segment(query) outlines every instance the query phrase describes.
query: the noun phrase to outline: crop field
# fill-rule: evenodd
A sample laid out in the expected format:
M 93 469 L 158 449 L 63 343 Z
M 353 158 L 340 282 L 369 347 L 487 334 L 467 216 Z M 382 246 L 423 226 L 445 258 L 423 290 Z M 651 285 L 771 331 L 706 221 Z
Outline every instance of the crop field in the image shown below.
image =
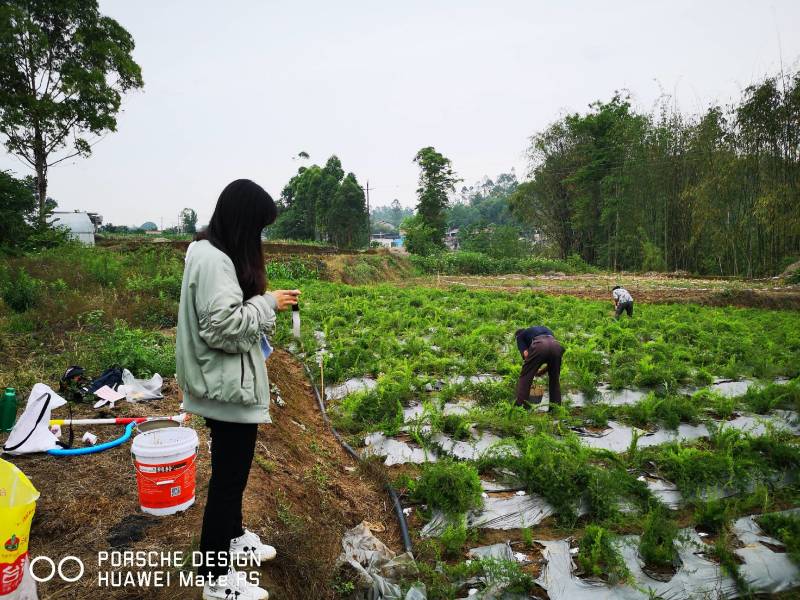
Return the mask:
M 742 518 L 800 506 L 796 474 L 800 464 L 797 417 L 800 404 L 800 312 L 688 304 L 637 304 L 635 319 L 613 320 L 608 302 L 526 292 L 471 288 L 466 286 L 381 285 L 356 287 L 317 281 L 303 283 L 303 345 L 307 360 L 325 380 L 336 425 L 367 456 L 386 465 L 410 512 L 429 597 L 454 599 L 466 574 L 483 570 L 484 578 L 515 582 L 504 589 L 529 594 L 544 594 L 539 586 L 555 573 L 556 556 L 536 540 L 572 540 L 579 574 L 657 597 L 675 592 L 668 582 L 683 576 L 680 565 L 699 554 L 713 578 L 693 580 L 687 588 L 702 598 L 718 586 L 730 586 L 721 596 L 778 590 L 796 579 L 796 572 L 785 581 L 765 583 L 740 555 Z M 567 401 L 550 413 L 513 406 L 514 388 L 521 361 L 512 336 L 516 328 L 545 323 L 566 347 L 562 375 Z M 797 517 L 780 514 L 769 519 L 786 519 L 782 539 L 790 548 L 796 546 Z M 636 572 L 622 557 L 631 545 L 646 570 Z M 501 577 L 484 563 L 498 559 L 505 566 Z M 282 342 L 291 345 L 287 331 Z
M 800 317 L 799 311 L 661 302 L 638 302 L 634 318 L 612 319 L 610 300 L 539 292 L 532 286 L 506 290 L 441 281 L 429 274 L 400 272 L 399 281 L 355 286 L 321 279 L 324 271 L 307 262 L 289 260 L 269 264 L 270 287 L 301 287 L 302 340 L 294 341 L 286 315 L 280 317 L 275 342 L 305 362 L 328 391 L 328 410 L 338 431 L 399 490 L 410 524 L 419 573 L 402 585 L 424 582 L 429 600 L 464 598 L 470 589 L 492 590 L 509 598 L 570 598 L 593 593 L 609 598 L 687 597 L 676 593 L 677 586 L 697 597 L 716 598 L 787 590 L 800 583 L 796 562 L 800 551 L 800 520 L 790 510 L 799 507 Z M 144 245 L 123 250 L 68 247 L 9 260 L 0 270 L 3 301 L 0 313 L 0 377 L 24 391 L 37 381 L 53 381 L 71 363 L 97 372 L 117 362 L 141 376 L 174 373 L 174 337 L 183 261 L 179 248 Z M 547 324 L 566 348 L 562 372 L 563 406 L 514 407 L 514 390 L 521 363 L 512 335 L 516 328 Z M 386 280 L 387 263 L 378 255 L 344 265 L 348 280 Z M 577 289 L 581 278 L 601 287 L 607 275 L 589 274 L 570 280 Z M 635 285 L 663 285 L 641 276 Z M 525 279 L 545 285 L 553 275 Z M 335 589 L 349 589 L 334 573 Z M 579 577 L 570 576 L 571 560 Z M 757 565 L 772 565 L 768 574 Z

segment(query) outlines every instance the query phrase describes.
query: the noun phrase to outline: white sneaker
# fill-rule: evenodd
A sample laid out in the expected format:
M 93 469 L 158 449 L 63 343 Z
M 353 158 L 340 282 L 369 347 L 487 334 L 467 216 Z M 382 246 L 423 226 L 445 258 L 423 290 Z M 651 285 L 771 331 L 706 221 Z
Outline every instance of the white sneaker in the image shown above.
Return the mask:
M 203 600 L 268 600 L 269 596 L 267 591 L 249 582 L 246 578 L 246 573 L 235 571 L 229 568 L 227 575 L 220 576 L 215 580 L 213 585 L 207 582 L 204 587 L 202 596 Z
M 274 547 L 262 543 L 258 535 L 246 529 L 243 535 L 231 540 L 230 549 L 232 560 L 242 560 L 251 559 L 259 564 L 263 561 L 273 560 L 276 556 L 276 551 Z

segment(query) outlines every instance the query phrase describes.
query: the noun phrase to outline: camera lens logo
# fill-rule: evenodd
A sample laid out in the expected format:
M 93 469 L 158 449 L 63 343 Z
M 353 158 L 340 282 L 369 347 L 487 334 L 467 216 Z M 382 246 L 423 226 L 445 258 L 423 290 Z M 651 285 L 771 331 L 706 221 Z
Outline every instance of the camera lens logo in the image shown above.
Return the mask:
M 83 562 L 80 558 L 73 556 L 66 556 L 59 561 L 57 567 L 55 562 L 50 558 L 46 556 L 37 556 L 30 561 L 29 570 L 32 578 L 38 582 L 46 582 L 51 580 L 57 572 L 61 580 L 69 583 L 77 581 L 83 576 L 85 569 Z M 65 564 L 68 564 L 73 561 L 78 567 L 78 574 L 71 577 L 65 574 L 64 569 Z M 43 575 L 41 571 L 47 571 L 47 568 L 41 567 L 38 569 L 39 573 L 34 570 L 35 566 L 41 561 L 49 564 L 49 573 Z

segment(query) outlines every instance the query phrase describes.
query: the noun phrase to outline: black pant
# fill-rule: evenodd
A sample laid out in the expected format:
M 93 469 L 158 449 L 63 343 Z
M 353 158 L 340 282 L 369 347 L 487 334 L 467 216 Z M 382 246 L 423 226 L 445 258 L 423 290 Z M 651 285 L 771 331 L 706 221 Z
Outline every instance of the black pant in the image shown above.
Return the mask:
M 210 430 L 211 440 L 211 473 L 200 541 L 200 550 L 204 557 L 210 557 L 207 565 L 205 559 L 198 569 L 199 575 L 216 577 L 226 574 L 228 567 L 216 565 L 219 556 L 228 555 L 231 539 L 241 536 L 244 532 L 242 524 L 242 500 L 255 450 L 257 431 L 257 425 L 224 422 L 206 418 L 206 423 Z
M 533 379 L 543 364 L 547 364 L 549 383 L 549 403 L 554 404 L 561 404 L 560 376 L 561 360 L 565 349 L 551 336 L 542 335 L 534 338 L 528 350 L 528 354 L 524 361 L 516 390 L 517 404 L 527 404 Z
M 629 301 L 627 302 L 623 302 L 618 304 L 616 308 L 615 314 L 615 318 L 618 319 L 624 310 L 630 318 L 633 316 L 633 301 Z

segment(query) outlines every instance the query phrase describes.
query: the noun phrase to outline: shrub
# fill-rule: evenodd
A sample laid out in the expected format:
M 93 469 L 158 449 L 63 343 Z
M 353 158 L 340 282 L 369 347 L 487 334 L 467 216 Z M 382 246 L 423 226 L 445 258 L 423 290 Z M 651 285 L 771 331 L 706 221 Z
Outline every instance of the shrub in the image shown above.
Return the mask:
M 468 534 L 468 530 L 465 516 L 461 515 L 453 521 L 449 523 L 441 534 L 438 539 L 442 547 L 443 552 L 445 556 L 456 557 L 460 555 L 461 551 L 467 540 Z
M 79 251 L 73 252 L 70 256 L 77 259 L 86 273 L 88 273 L 91 278 L 104 287 L 113 287 L 121 284 L 123 279 L 124 267 L 123 262 L 119 255 L 105 250 L 97 249 L 81 248 Z
M 788 408 L 796 408 L 800 407 L 800 380 L 796 379 L 783 384 L 752 385 L 748 388 L 742 399 L 748 409 L 758 414 L 765 414 L 779 407 Z
M 352 393 L 344 399 L 342 403 L 336 410 L 336 426 L 351 433 L 382 430 L 388 434 L 392 434 L 401 425 L 403 415 L 402 406 L 396 398 L 375 388 L 375 390 Z
M 582 499 L 586 497 L 591 514 L 604 519 L 616 513 L 615 502 L 625 490 L 629 476 L 617 469 L 606 471 L 606 467 L 592 464 L 590 451 L 574 436 L 558 439 L 546 433 L 538 433 L 515 441 L 513 445 L 509 442 L 501 443 L 480 460 L 483 467 L 497 467 L 511 470 L 525 484 L 528 491 L 543 496 L 555 509 L 558 523 L 563 526 L 573 526 L 577 518 L 577 509 Z
M 635 425 L 643 427 L 659 422 L 669 429 L 676 429 L 681 422 L 696 422 L 698 418 L 698 409 L 693 399 L 686 396 L 673 394 L 661 397 L 652 392 L 635 404 L 626 407 L 624 412 Z
M 272 261 L 268 262 L 266 268 L 268 280 L 314 280 L 319 279 L 319 267 L 307 261 L 293 259 L 289 261 Z
M 482 506 L 482 488 L 478 473 L 474 466 L 466 463 L 449 460 L 445 460 L 424 465 L 422 474 L 414 489 L 414 496 L 417 501 L 427 504 L 431 509 L 442 510 L 445 514 L 453 516 L 462 514 Z
M 465 440 L 470 438 L 470 423 L 464 416 L 457 414 L 451 414 L 443 417 L 442 420 L 442 431 L 457 440 Z
M 532 275 L 551 272 L 578 273 L 592 272 L 594 269 L 579 259 L 573 259 L 566 261 L 541 257 L 511 258 L 494 258 L 481 252 L 457 251 L 449 252 L 427 253 L 423 256 L 417 255 L 411 257 L 412 264 L 423 273 L 432 274 L 439 273 L 451 275 L 490 275 L 510 273 L 515 273 Z
M 129 327 L 127 323 L 117 320 L 110 334 L 100 334 L 96 337 L 95 342 L 97 367 L 102 369 L 112 365 L 118 365 L 128 369 L 137 377 L 150 377 L 156 372 L 164 376 L 172 376 L 175 372 L 175 353 L 174 342 L 160 333 Z
M 699 527 L 704 530 L 711 533 L 719 533 L 725 529 L 729 522 L 732 516 L 728 504 L 721 500 L 716 499 L 698 503 L 695 508 L 694 515 L 694 520 Z
M 175 300 L 180 300 L 182 281 L 182 273 L 173 273 L 171 274 L 143 275 L 139 274 L 135 274 L 128 278 L 125 285 L 128 290 L 136 292 L 145 293 L 161 298 L 169 298 Z
M 772 513 L 763 515 L 757 519 L 758 524 L 767 534 L 772 536 L 781 541 L 786 547 L 787 552 L 789 556 L 795 563 L 800 564 L 800 515 L 796 514 L 778 513 Z
M 616 539 L 611 532 L 599 526 L 591 524 L 587 526 L 579 543 L 579 551 L 577 557 L 577 561 L 584 574 L 603 579 L 612 584 L 625 581 L 630 577 L 630 573 L 619 551 L 615 546 Z
M 735 398 L 729 397 L 705 388 L 697 392 L 692 395 L 692 401 L 697 407 L 704 406 L 720 419 L 727 420 L 731 418 L 736 408 L 737 402 Z
M 666 515 L 665 509 L 657 506 L 647 514 L 645 518 L 644 529 L 640 539 L 639 554 L 647 565 L 655 567 L 673 567 L 676 553 L 674 544 L 678 533 L 677 524 Z
M 11 275 L 2 283 L 2 296 L 5 303 L 15 312 L 23 312 L 35 306 L 39 303 L 44 283 L 40 280 L 30 276 L 24 269 L 20 268 L 15 275 Z

